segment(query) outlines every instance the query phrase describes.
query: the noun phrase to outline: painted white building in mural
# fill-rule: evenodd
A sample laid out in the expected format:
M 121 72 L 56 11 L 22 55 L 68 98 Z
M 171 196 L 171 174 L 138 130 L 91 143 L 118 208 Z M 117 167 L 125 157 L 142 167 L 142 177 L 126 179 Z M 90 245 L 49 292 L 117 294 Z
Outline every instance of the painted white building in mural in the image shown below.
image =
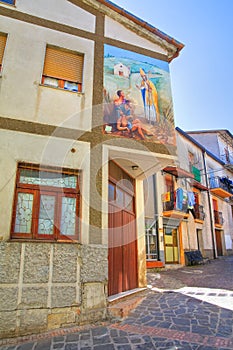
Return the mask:
M 114 75 L 117 75 L 122 76 L 126 78 L 129 78 L 130 74 L 130 70 L 129 67 L 126 66 L 121 63 L 119 63 L 114 66 Z

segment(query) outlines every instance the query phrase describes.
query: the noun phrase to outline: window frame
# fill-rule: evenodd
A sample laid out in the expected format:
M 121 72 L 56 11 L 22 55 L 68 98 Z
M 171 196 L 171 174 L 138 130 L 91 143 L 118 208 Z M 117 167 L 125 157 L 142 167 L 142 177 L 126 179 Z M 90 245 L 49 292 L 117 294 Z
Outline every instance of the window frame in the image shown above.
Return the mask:
M 60 89 L 66 91 L 78 93 L 82 93 L 83 91 L 83 82 L 84 60 L 85 57 L 84 54 L 77 51 L 69 50 L 65 48 L 55 46 L 51 45 L 46 45 L 44 57 L 44 62 L 42 75 L 41 80 L 41 84 L 44 86 L 51 87 L 56 89 Z M 45 69 L 46 62 L 48 50 L 54 51 L 55 52 L 64 53 L 64 58 L 66 54 L 72 56 L 72 55 L 77 56 L 78 56 L 81 61 L 81 81 L 70 79 L 60 78 L 58 72 L 56 77 L 53 73 L 52 75 L 46 74 Z M 45 82 L 47 78 L 52 79 L 56 82 L 57 82 L 57 86 Z M 74 85 L 74 83 L 77 87 L 77 90 L 70 89 L 67 87 L 66 89 L 66 82 L 68 86 L 70 85 Z
M 80 202 L 80 171 L 75 171 L 67 169 L 59 169 L 48 167 L 44 167 L 33 165 L 27 165 L 20 163 L 17 169 L 16 181 L 14 197 L 11 230 L 11 239 L 19 239 L 41 241 L 51 241 L 55 242 L 64 241 L 80 241 L 80 215 L 81 211 Z M 76 188 L 70 188 L 41 185 L 20 183 L 20 171 L 23 169 L 33 170 L 54 173 L 72 175 L 77 177 L 77 183 Z M 33 201 L 31 217 L 31 228 L 30 233 L 20 232 L 15 232 L 15 227 L 17 210 L 18 198 L 19 193 L 33 194 Z M 53 234 L 41 234 L 38 232 L 40 208 L 41 195 L 51 195 L 55 197 Z M 62 202 L 62 198 L 76 198 L 75 219 L 75 235 L 66 235 L 61 233 Z
M 109 195 L 108 198 L 109 203 L 119 210 L 119 209 L 130 213 L 135 213 L 135 194 L 133 191 L 122 184 L 118 184 L 120 183 L 112 177 L 110 176 L 109 175 L 108 189 L 110 185 L 111 186 L 114 187 L 114 199 L 109 200 Z M 119 205 L 119 202 L 117 196 L 117 190 L 121 192 L 123 195 L 123 205 Z M 127 205 L 126 196 L 128 196 L 132 199 L 128 202 L 130 203 Z M 129 204 L 131 204 L 131 208 L 129 208 Z M 134 184 L 132 184 L 132 185 L 134 189 Z M 109 194 L 109 189 L 108 191 L 108 196 Z

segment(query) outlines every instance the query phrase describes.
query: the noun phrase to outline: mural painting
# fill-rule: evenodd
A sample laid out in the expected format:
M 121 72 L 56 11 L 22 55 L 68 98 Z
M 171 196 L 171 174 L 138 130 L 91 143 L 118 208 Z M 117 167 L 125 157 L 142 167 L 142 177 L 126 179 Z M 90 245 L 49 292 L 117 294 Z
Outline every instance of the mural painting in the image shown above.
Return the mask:
M 170 80 L 169 66 L 167 62 L 108 45 L 105 45 L 104 56 L 104 123 L 103 132 L 109 134 L 152 142 L 175 145 L 175 137 L 173 111 Z

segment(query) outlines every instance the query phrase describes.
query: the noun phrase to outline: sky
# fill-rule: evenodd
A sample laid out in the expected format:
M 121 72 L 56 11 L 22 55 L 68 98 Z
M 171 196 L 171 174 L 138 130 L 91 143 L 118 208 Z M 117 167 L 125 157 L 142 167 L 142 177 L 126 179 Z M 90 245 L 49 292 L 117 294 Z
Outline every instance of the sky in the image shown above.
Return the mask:
M 136 0 L 111 0 L 117 5 L 137 16 L 185 45 L 178 56 L 170 64 L 171 82 L 173 101 L 175 125 L 186 131 L 195 130 L 226 129 L 233 133 L 233 18 L 233 0 L 146 0 L 142 1 Z

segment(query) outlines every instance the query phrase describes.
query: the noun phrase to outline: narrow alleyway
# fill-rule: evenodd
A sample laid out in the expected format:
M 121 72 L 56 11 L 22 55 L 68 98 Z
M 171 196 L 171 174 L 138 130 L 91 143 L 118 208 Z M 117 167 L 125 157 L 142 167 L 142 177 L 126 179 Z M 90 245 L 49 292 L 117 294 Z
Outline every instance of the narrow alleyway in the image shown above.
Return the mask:
M 233 266 L 233 256 L 214 260 L 209 264 L 163 271 L 148 273 L 148 288 L 142 301 L 127 318 L 122 321 L 94 326 L 79 327 L 68 329 L 60 329 L 47 334 L 36 335 L 18 339 L 0 340 L 0 350 L 95 350 L 149 350 L 154 349 L 163 350 L 222 350 L 233 349 L 233 280 L 232 276 Z

